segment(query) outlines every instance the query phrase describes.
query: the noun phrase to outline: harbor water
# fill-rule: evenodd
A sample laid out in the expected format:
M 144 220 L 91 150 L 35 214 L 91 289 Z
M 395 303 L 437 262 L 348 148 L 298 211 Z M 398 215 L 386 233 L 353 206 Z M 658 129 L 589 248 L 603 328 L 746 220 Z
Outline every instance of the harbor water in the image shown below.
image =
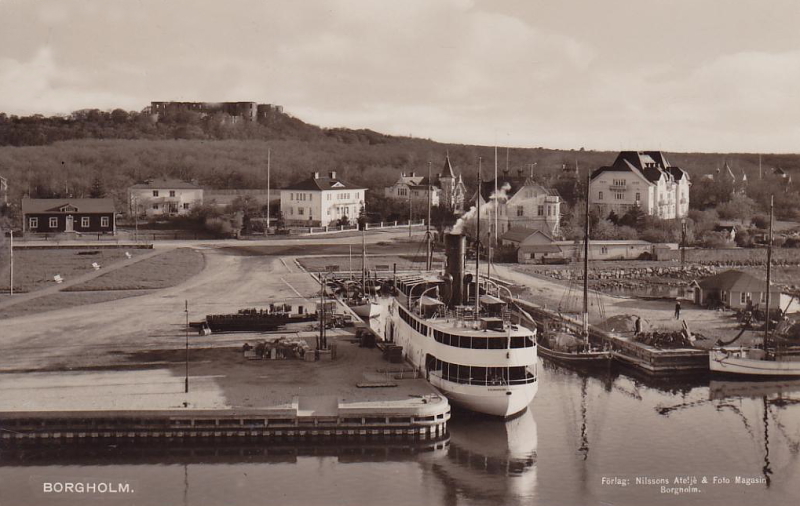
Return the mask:
M 507 422 L 454 409 L 449 426 L 449 440 L 438 447 L 415 449 L 401 441 L 371 442 L 365 447 L 287 446 L 270 449 L 260 442 L 142 447 L 115 443 L 88 451 L 79 447 L 54 452 L 44 449 L 0 450 L 0 506 L 35 504 L 83 504 L 294 505 L 558 505 L 681 505 L 796 504 L 800 491 L 800 381 L 742 382 L 712 380 L 707 377 L 656 381 L 629 376 L 627 371 L 613 370 L 587 376 L 540 360 L 540 389 L 527 412 Z M 117 493 L 53 492 L 68 483 L 117 485 Z M 370 322 L 377 331 L 386 327 L 384 319 Z
M 800 492 L 800 383 L 782 382 L 752 383 L 701 380 L 653 385 L 618 373 L 587 376 L 543 363 L 539 394 L 525 414 L 507 422 L 454 411 L 448 445 L 417 453 L 390 443 L 376 443 L 368 448 L 280 448 L 265 457 L 257 441 L 226 448 L 226 443 L 195 449 L 185 446 L 150 448 L 114 444 L 90 449 L 3 449 L 0 453 L 0 503 L 4 506 L 32 504 L 128 504 L 151 505 L 178 504 L 207 505 L 254 504 L 301 505 L 361 504 L 409 505 L 432 504 L 463 505 L 548 505 L 795 504 Z M 84 483 L 83 493 L 62 491 L 66 483 Z

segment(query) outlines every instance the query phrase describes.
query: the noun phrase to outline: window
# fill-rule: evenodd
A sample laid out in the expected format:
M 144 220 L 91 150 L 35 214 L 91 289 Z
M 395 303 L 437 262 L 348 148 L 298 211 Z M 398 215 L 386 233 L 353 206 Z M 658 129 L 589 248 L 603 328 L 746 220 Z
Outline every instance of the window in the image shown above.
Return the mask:
M 304 209 L 303 207 L 299 207 L 298 210 L 298 214 L 300 215 L 304 215 Z
M 81 227 L 84 228 L 88 228 L 90 225 L 90 218 L 86 216 L 82 217 L 81 218 Z
M 762 303 L 766 303 L 766 292 L 762 292 L 760 295 L 760 302 Z
M 543 216 L 544 214 L 544 205 L 538 205 L 537 214 L 539 216 Z
M 641 200 L 641 195 L 638 191 L 635 195 L 635 199 L 637 203 L 638 202 Z
M 604 246 L 602 247 L 601 248 L 601 254 L 605 255 L 606 254 L 608 253 L 608 248 Z
M 183 203 L 183 209 L 189 209 L 190 205 L 189 203 Z
M 159 195 L 159 191 L 157 190 L 153 190 L 153 197 L 158 197 Z
M 29 218 L 29 229 L 34 229 L 38 228 L 38 217 L 33 217 Z
M 176 192 L 174 190 L 170 190 L 169 192 L 169 196 L 171 197 L 175 197 L 176 196 Z
M 160 209 L 159 208 L 158 204 L 153 204 L 152 207 L 152 209 L 156 210 Z
M 600 190 L 598 200 L 603 200 L 603 192 L 601 191 Z
M 101 227 L 108 227 L 109 225 L 109 218 L 108 216 L 104 216 L 102 217 L 101 218 Z
M 547 207 L 548 212 L 547 214 L 548 216 L 552 216 L 552 207 L 550 206 Z
M 747 295 L 745 292 L 741 292 L 740 297 L 740 303 L 745 304 L 747 299 Z
M 49 227 L 52 228 L 57 228 L 58 224 L 58 220 L 57 217 L 53 217 L 49 218 Z
M 615 199 L 618 200 L 623 200 L 624 198 L 624 194 L 622 193 L 616 193 L 615 195 Z
M 294 214 L 294 209 L 295 208 L 291 207 L 289 209 L 289 214 L 292 215 Z
M 524 210 L 523 206 L 517 206 L 517 211 L 516 215 L 519 216 L 523 216 L 524 212 Z
M 613 186 L 625 186 L 626 184 L 626 180 L 624 179 L 614 179 L 613 182 Z
M 289 200 L 294 200 L 294 193 L 292 192 L 291 191 Z

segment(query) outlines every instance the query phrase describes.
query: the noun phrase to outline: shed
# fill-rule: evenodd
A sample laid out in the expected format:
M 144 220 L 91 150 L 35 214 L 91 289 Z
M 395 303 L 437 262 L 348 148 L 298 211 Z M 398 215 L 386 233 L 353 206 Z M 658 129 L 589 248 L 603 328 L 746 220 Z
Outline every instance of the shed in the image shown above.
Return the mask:
M 699 289 L 695 291 L 695 303 L 702 305 L 720 304 L 733 309 L 745 309 L 749 304 L 754 307 L 766 304 L 766 281 L 747 272 L 731 269 L 703 279 L 697 283 Z M 800 303 L 794 298 L 781 292 L 777 286 L 771 286 L 770 291 L 770 302 L 783 311 L 789 313 L 797 312 L 800 308 Z

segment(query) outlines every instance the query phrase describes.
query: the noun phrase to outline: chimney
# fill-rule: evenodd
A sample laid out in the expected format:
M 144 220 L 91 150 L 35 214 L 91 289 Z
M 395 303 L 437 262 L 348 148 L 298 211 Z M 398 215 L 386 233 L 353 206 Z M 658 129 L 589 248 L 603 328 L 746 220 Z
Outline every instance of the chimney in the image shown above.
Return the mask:
M 410 175 L 411 177 L 415 177 L 416 175 L 416 174 L 413 170 Z
M 466 236 L 458 234 L 445 234 L 446 273 L 452 278 L 449 301 L 449 307 L 452 308 L 463 303 L 464 293 L 465 256 L 466 252 Z
M 329 178 L 332 179 L 336 179 L 336 171 L 330 171 L 329 174 Z
M 311 175 L 313 179 L 319 179 L 319 172 L 312 172 Z

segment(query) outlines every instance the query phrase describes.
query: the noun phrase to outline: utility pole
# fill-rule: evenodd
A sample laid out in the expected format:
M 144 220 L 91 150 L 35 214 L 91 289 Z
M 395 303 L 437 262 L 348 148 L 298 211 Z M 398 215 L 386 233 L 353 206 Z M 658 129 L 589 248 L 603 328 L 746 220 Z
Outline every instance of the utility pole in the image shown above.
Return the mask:
M 685 261 L 685 250 L 686 244 L 687 226 L 686 219 L 682 217 L 681 222 L 682 226 L 681 239 L 681 271 L 685 270 L 684 269 Z
M 413 210 L 413 206 L 412 193 L 411 184 L 409 184 L 408 192 L 409 194 L 409 219 L 408 226 L 409 236 L 409 240 L 412 236 L 412 226 Z
M 271 152 L 271 148 L 268 148 L 267 173 L 267 232 L 269 231 L 270 223 L 270 201 L 271 203 L 270 194 L 270 178 Z
M 185 393 L 189 393 L 189 342 L 188 338 L 189 332 L 189 319 L 188 304 L 188 300 L 185 300 L 185 315 L 186 319 L 185 336 Z
M 9 272 L 10 278 L 10 295 L 13 295 L 14 279 L 14 263 L 13 240 L 14 240 L 13 233 L 13 229 L 10 232 L 10 274 Z

